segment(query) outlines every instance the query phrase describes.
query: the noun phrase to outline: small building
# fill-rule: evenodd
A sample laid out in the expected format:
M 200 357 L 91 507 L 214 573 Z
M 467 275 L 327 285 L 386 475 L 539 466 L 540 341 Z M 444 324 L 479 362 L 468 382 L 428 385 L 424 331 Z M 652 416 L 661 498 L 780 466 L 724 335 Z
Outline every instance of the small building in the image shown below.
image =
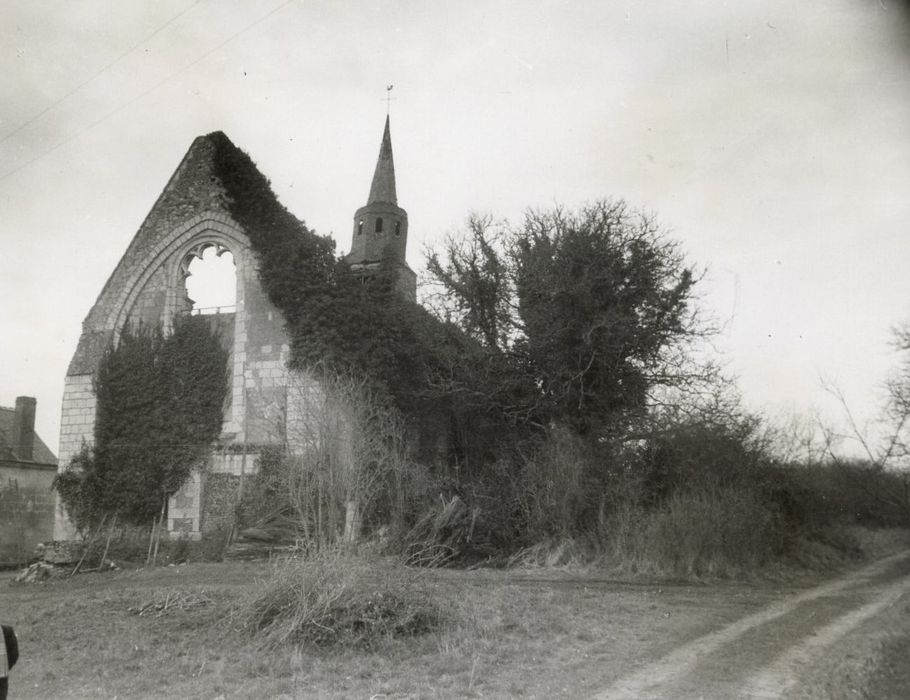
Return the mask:
M 55 496 L 52 487 L 57 468 L 57 459 L 35 431 L 36 398 L 21 396 L 16 398 L 14 409 L 0 406 L 0 566 L 19 565 L 28 560 L 38 544 L 53 539 L 55 515 Z

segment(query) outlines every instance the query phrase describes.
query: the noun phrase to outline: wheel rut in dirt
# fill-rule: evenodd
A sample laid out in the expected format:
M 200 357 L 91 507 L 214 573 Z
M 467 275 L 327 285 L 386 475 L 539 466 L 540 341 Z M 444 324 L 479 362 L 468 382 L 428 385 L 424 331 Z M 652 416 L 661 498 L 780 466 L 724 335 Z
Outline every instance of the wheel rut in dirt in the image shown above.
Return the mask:
M 662 658 L 635 671 L 594 696 L 598 700 L 613 700 L 639 698 L 784 698 L 801 667 L 811 663 L 814 657 L 874 615 L 880 614 L 910 592 L 910 552 L 904 552 L 879 561 L 849 575 L 782 600 L 726 626 L 683 645 Z

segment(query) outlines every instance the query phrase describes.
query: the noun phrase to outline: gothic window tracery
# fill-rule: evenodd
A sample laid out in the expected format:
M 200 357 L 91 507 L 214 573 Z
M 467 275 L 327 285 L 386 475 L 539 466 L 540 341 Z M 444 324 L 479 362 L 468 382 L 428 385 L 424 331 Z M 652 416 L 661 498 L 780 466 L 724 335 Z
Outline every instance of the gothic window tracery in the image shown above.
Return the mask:
M 236 307 L 236 271 L 233 255 L 229 249 L 221 243 L 213 241 L 203 241 L 190 248 L 184 255 L 180 262 L 180 278 L 183 284 L 186 309 L 195 314 L 204 314 L 233 312 Z

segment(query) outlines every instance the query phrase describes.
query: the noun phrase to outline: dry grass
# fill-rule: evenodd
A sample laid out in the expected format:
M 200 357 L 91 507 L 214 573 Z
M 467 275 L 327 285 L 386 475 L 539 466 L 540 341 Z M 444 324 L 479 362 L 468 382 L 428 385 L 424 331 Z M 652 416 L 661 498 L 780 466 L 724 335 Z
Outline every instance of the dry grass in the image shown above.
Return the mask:
M 595 572 L 620 579 L 703 583 L 715 581 L 809 581 L 844 570 L 861 562 L 879 558 L 910 545 L 910 531 L 901 528 L 871 529 L 858 526 L 830 528 L 809 538 L 799 533 L 790 536 L 784 553 L 775 550 L 782 545 L 779 525 L 766 513 L 753 513 L 761 506 L 732 496 L 729 501 L 717 500 L 702 493 L 684 497 L 675 497 L 662 508 L 650 510 L 630 506 L 619 509 L 607 519 L 601 533 L 577 538 L 552 538 L 521 550 L 509 558 L 509 567 L 530 570 L 540 569 Z
M 581 577 L 561 571 L 531 572 L 438 570 L 421 574 L 420 588 L 433 600 L 442 601 L 447 623 L 419 636 L 380 635 L 370 647 L 279 644 L 266 651 L 247 632 L 231 632 L 230 615 L 264 594 L 261 582 L 271 573 L 268 563 L 231 562 L 86 575 L 40 585 L 12 586 L 0 580 L 0 612 L 17 630 L 23 655 L 11 678 L 15 698 L 206 698 L 317 697 L 321 698 L 410 697 L 442 698 L 485 697 L 579 697 L 608 684 L 631 666 L 741 614 L 778 593 L 769 589 L 745 593 L 742 587 L 703 588 L 607 583 L 593 574 Z M 211 604 L 169 606 L 167 614 L 138 615 L 131 611 L 150 603 L 161 605 L 170 597 L 186 602 L 203 595 Z
M 301 571 L 298 564 L 257 562 L 204 563 L 83 575 L 42 584 L 9 585 L 12 573 L 0 577 L 0 616 L 17 628 L 22 656 L 11 677 L 14 698 L 218 698 L 407 698 L 519 697 L 570 698 L 589 696 L 643 663 L 791 592 L 797 584 L 780 582 L 676 584 L 609 580 L 604 569 L 571 570 L 571 545 L 564 546 L 558 569 L 404 571 L 388 563 L 368 563 L 338 555 L 319 571 Z M 441 611 L 445 621 L 415 634 L 396 634 L 393 626 L 429 610 Z M 292 611 L 305 601 L 309 614 L 272 615 L 271 624 L 260 624 L 290 585 Z M 325 644 L 312 637 L 307 619 L 340 630 L 340 643 Z M 372 594 L 398 590 L 397 602 L 370 607 Z M 364 617 L 384 620 L 369 637 L 360 637 Z M 884 549 L 895 546 L 903 532 L 877 542 Z M 318 616 L 319 602 L 331 612 L 328 619 Z M 299 579 L 309 580 L 313 593 L 305 594 Z M 814 584 L 816 579 L 803 579 L 798 587 Z
M 342 646 L 347 648 L 370 649 L 390 639 L 421 636 L 439 628 L 445 621 L 441 606 L 421 584 L 418 575 L 402 566 L 386 561 L 371 561 L 337 550 L 327 550 L 306 558 L 292 557 L 275 560 L 268 575 L 231 610 L 230 627 L 249 636 L 264 648 L 273 649 L 292 644 L 321 648 Z

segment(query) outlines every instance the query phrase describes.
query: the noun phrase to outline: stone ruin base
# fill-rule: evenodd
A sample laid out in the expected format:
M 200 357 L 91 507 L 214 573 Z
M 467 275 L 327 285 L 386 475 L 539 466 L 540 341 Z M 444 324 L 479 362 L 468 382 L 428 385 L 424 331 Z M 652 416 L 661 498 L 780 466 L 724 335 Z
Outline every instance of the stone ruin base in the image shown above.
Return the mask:
M 33 557 L 33 562 L 19 573 L 13 581 L 17 583 L 36 583 L 46 581 L 50 579 L 68 576 L 84 552 L 84 546 L 81 541 L 71 540 L 51 541 L 38 544 Z
M 40 543 L 35 551 L 35 561 L 17 575 L 13 582 L 20 583 L 39 583 L 50 579 L 70 576 L 85 551 L 85 544 L 81 541 L 69 540 Z M 101 567 L 93 570 L 109 571 L 120 568 L 107 558 Z

